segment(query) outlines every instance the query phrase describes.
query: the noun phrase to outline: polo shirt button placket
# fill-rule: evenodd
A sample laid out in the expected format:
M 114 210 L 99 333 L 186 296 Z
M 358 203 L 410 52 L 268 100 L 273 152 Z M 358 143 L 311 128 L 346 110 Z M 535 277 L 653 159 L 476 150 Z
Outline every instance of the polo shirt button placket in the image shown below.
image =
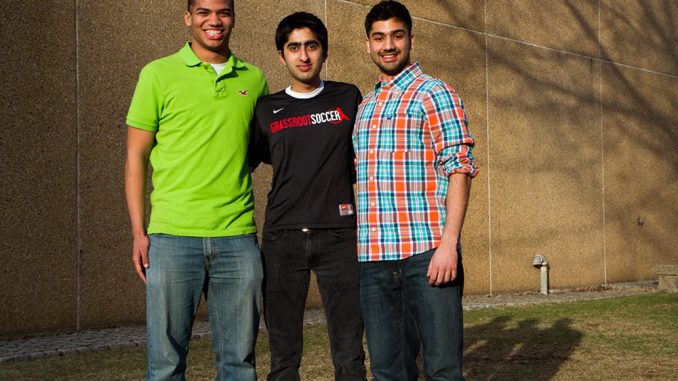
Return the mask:
M 215 81 L 214 87 L 215 91 L 215 95 L 223 95 L 226 87 L 224 81 L 221 81 L 217 78 Z

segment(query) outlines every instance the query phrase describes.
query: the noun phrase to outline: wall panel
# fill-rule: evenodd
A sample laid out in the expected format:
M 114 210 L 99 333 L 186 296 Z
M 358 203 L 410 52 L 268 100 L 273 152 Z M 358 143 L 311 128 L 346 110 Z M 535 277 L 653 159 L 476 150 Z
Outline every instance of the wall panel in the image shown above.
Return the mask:
M 491 38 L 489 45 L 489 112 L 491 141 L 490 160 L 491 164 L 493 283 L 498 292 L 539 289 L 539 272 L 531 266 L 534 255 L 545 254 L 551 265 L 551 286 L 558 288 L 604 283 L 603 238 L 601 129 L 598 96 L 599 63 L 587 59 Z
M 678 264 L 678 153 L 678 79 L 605 64 L 603 68 L 604 87 L 603 92 L 603 112 L 605 167 L 605 199 L 608 282 L 654 278 L 653 266 L 659 264 Z
M 0 23 L 0 34 L 3 44 L 0 62 L 0 77 L 4 80 L 0 98 L 0 111 L 4 124 L 0 139 L 0 190 L 0 212 L 4 221 L 0 228 L 2 264 L 0 272 L 0 337 L 44 330 L 74 329 L 76 312 L 77 224 L 77 168 L 75 2 L 56 0 L 28 0 L 19 2 L 3 2 L 3 11 L 12 17 L 3 17 Z

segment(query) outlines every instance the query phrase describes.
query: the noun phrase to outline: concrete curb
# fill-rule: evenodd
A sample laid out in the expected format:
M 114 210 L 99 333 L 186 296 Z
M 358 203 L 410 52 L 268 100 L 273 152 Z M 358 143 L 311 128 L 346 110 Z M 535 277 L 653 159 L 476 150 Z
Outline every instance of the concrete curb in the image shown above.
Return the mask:
M 0 341 L 0 363 L 14 361 L 33 360 L 48 357 L 64 356 L 69 355 L 145 345 L 146 339 L 146 326 L 125 326 L 96 330 L 86 330 L 75 333 L 47 336 L 16 340 Z M 547 295 L 542 295 L 536 292 L 519 294 L 485 296 L 473 295 L 463 297 L 464 310 L 508 307 L 552 303 L 562 303 L 585 300 L 599 300 L 655 292 L 657 282 L 649 281 L 611 284 L 593 289 L 573 290 L 555 290 Z M 200 320 L 195 322 L 193 329 L 193 338 L 206 338 L 211 337 L 208 320 Z M 325 319 L 322 310 L 306 311 L 304 325 L 315 325 L 324 323 Z M 260 329 L 265 330 L 262 320 Z

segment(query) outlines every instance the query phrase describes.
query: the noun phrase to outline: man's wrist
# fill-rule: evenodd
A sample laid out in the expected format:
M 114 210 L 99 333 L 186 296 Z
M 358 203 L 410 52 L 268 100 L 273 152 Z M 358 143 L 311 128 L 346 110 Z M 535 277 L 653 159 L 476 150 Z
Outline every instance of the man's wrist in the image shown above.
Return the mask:
M 137 239 L 145 237 L 147 235 L 146 230 L 142 228 L 143 229 L 133 229 L 132 232 L 134 239 Z

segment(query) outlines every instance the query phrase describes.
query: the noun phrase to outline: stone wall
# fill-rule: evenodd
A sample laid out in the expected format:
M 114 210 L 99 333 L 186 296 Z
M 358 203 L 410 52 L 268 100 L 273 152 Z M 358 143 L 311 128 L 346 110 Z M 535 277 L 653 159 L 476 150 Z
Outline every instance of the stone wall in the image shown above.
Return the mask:
M 499 293 L 539 289 L 539 272 L 531 266 L 536 253 L 548 256 L 552 288 L 580 287 L 653 277 L 652 266 L 678 262 L 678 77 L 678 3 L 671 0 L 404 0 L 415 18 L 413 59 L 420 61 L 425 71 L 450 83 L 465 100 L 480 173 L 473 183 L 471 202 L 463 234 L 467 292 L 477 294 Z M 188 37 L 180 17 L 185 7 L 184 0 L 6 0 L 0 30 L 2 38 L 0 111 L 6 124 L 0 136 L 1 229 L 0 337 L 45 331 L 73 330 L 144 321 L 144 291 L 130 263 L 131 238 L 124 196 L 125 116 L 140 68 L 148 61 L 176 52 Z M 323 78 L 356 83 L 367 94 L 379 75 L 365 49 L 363 19 L 374 1 L 316 0 L 236 0 L 237 21 L 232 40 L 233 52 L 263 69 L 274 92 L 288 85 L 287 71 L 276 59 L 273 30 L 281 18 L 294 11 L 307 10 L 324 19 L 330 32 L 330 51 Z M 260 226 L 271 171 L 264 167 L 255 174 L 257 216 Z M 309 304 L 319 306 L 317 293 L 312 293 Z

